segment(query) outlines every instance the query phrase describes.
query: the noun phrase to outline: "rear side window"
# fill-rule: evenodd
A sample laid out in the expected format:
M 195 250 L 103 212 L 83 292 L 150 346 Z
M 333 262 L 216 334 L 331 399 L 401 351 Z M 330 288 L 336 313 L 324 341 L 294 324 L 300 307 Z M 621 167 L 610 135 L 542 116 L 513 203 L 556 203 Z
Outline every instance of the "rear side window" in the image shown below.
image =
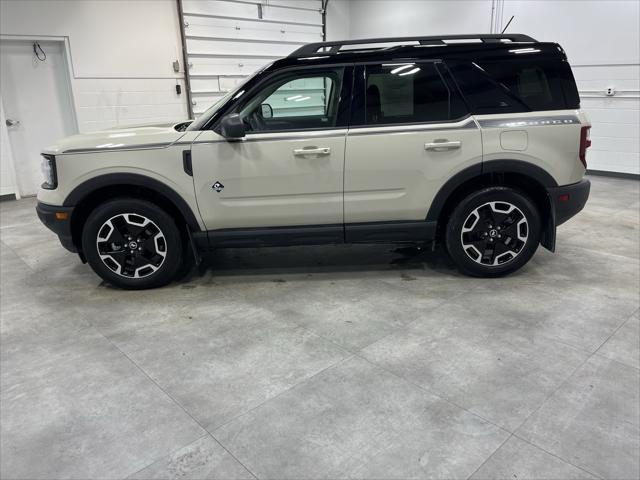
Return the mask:
M 571 71 L 567 63 L 559 60 L 524 60 L 518 60 L 482 62 L 453 66 L 452 70 L 464 95 L 472 106 L 475 113 L 507 113 L 514 112 L 579 108 L 579 99 Z
M 365 80 L 362 89 L 354 100 L 354 125 L 386 125 L 448 121 L 452 118 L 450 89 L 443 79 L 434 63 L 406 62 L 388 62 L 390 63 L 363 66 Z

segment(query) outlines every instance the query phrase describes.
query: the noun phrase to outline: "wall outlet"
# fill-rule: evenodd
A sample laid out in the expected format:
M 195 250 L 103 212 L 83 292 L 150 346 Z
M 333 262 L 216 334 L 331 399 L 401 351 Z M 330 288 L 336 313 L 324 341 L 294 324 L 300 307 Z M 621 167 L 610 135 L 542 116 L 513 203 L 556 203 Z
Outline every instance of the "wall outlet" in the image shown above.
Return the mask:
M 606 95 L 609 96 L 614 96 L 616 92 L 614 87 L 607 87 L 605 91 Z
M 177 60 L 172 63 L 173 68 L 174 72 L 178 73 L 180 70 L 180 64 L 179 60 Z

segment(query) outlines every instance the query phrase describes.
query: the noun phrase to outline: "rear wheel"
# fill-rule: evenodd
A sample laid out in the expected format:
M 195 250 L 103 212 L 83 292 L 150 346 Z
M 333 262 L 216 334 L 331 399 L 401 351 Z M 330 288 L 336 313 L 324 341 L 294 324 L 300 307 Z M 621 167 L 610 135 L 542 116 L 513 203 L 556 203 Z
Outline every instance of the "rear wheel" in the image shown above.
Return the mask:
M 145 289 L 165 285 L 173 279 L 182 262 L 183 248 L 180 233 L 172 217 L 160 208 L 148 201 L 129 198 L 119 198 L 107 202 L 97 207 L 89 216 L 83 230 L 82 240 L 83 250 L 88 262 L 95 272 L 105 280 L 116 286 L 127 289 Z
M 540 240 L 541 221 L 539 213 L 534 203 L 523 193 L 507 187 L 489 187 L 470 194 L 455 208 L 448 222 L 446 232 L 446 244 L 449 254 L 462 271 L 473 276 L 493 277 L 508 274 L 522 267 L 534 255 Z

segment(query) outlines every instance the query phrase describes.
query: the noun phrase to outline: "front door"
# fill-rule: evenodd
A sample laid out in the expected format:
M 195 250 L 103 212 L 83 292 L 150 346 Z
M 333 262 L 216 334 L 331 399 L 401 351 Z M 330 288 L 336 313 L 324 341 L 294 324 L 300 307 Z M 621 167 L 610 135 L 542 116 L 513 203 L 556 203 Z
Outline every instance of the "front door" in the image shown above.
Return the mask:
M 351 83 L 345 81 L 345 69 L 340 67 L 275 74 L 246 95 L 246 99 L 234 107 L 232 111 L 241 115 L 247 131 L 245 138 L 238 140 L 227 140 L 214 131 L 203 131 L 192 145 L 192 156 L 194 179 L 199 211 L 208 230 L 242 228 L 326 226 L 334 226 L 341 233 L 343 218 L 343 178 L 346 125 L 342 112 L 341 98 L 345 98 L 343 86 Z
M 34 54 L 34 41 L 1 39 L 0 44 L 0 80 L 2 101 L 10 146 L 13 163 L 19 194 L 25 196 L 35 194 L 42 181 L 40 151 L 61 138 L 76 132 L 69 83 L 69 76 L 62 42 L 54 41 L 41 41 L 36 44 Z
M 425 228 L 419 222 L 424 222 L 431 203 L 438 191 L 450 177 L 472 164 L 481 168 L 482 150 L 481 134 L 443 68 L 436 62 L 386 62 L 358 67 L 355 77 L 357 82 L 353 108 L 353 120 L 347 138 L 345 177 L 345 229 L 347 240 L 356 241 L 362 239 L 359 232 L 370 231 L 372 235 L 384 235 L 383 229 L 392 229 L 388 238 L 412 239 L 411 232 L 424 236 Z M 371 223 L 377 224 L 373 230 L 366 230 Z

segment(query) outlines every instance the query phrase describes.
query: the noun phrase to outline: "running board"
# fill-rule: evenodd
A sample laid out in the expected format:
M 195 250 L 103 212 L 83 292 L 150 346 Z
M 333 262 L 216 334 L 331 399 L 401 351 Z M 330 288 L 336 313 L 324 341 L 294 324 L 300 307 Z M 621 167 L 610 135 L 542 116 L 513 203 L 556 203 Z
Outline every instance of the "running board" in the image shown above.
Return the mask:
M 350 243 L 418 243 L 425 242 L 435 239 L 436 222 L 416 221 L 392 221 L 390 222 L 373 222 L 361 223 L 300 226 L 245 228 L 239 228 L 212 230 L 207 232 L 198 232 L 192 234 L 195 243 L 199 249 L 264 247 L 285 246 L 337 244 Z

